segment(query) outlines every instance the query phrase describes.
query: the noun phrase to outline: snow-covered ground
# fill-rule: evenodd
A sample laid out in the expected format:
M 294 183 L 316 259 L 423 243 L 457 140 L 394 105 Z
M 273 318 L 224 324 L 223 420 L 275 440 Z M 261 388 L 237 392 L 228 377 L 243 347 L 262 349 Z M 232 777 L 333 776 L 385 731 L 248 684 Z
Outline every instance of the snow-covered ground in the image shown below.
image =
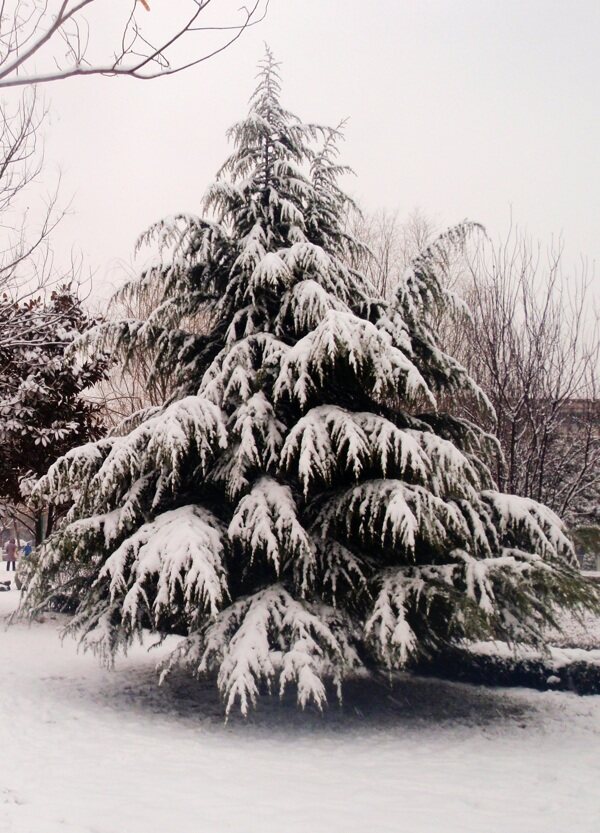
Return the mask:
M 153 669 L 160 653 L 137 648 L 111 672 L 102 669 L 91 655 L 77 655 L 74 643 L 57 639 L 59 621 L 48 616 L 44 622 L 0 629 L 0 833 L 387 833 L 596 833 L 600 830 L 600 698 L 519 690 L 491 690 L 422 679 L 404 680 L 391 691 L 383 686 L 350 686 L 343 711 L 334 706 L 323 716 L 299 713 L 287 703 L 267 703 L 247 722 L 236 719 L 225 725 L 213 687 L 177 678 L 157 689 Z M 0 593 L 0 621 L 15 607 L 18 593 Z

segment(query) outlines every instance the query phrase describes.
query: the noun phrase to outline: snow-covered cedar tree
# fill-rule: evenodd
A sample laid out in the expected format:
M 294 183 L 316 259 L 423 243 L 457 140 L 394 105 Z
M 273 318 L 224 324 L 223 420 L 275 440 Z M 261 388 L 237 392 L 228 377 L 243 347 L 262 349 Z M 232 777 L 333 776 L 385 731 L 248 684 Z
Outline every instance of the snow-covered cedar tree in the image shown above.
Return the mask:
M 278 67 L 267 53 L 247 118 L 230 129 L 234 150 L 205 196 L 206 220 L 184 214 L 157 224 L 141 240 L 158 240 L 162 258 L 122 292 L 142 294 L 160 288 L 162 301 L 146 322 L 129 320 L 99 327 L 86 341 L 89 347 L 129 358 L 140 350 L 152 355 L 158 372 L 172 374 L 177 392 L 163 406 L 140 413 L 107 438 L 70 451 L 36 484 L 39 498 L 73 500 L 71 514 L 43 547 L 29 582 L 26 607 L 36 611 L 57 593 L 72 598 L 77 610 L 68 627 L 108 660 L 143 630 L 183 635 L 163 672 L 181 663 L 198 675 L 214 673 L 228 711 L 237 705 L 245 715 L 261 691 L 295 690 L 299 704 L 324 705 L 330 687 L 340 695 L 343 678 L 365 668 L 401 668 L 418 656 L 470 638 L 495 637 L 536 642 L 558 607 L 594 605 L 593 593 L 577 574 L 572 548 L 559 519 L 541 504 L 496 492 L 483 458 L 492 439 L 475 426 L 437 411 L 439 393 L 485 398 L 459 364 L 440 350 L 429 322 L 435 306 L 453 302 L 436 277 L 436 245 L 416 259 L 390 305 L 347 265 L 355 242 L 345 231 L 347 199 L 336 182 L 346 170 L 336 162 L 337 131 L 304 123 L 281 107 Z M 173 323 L 197 319 L 201 311 L 210 324 L 200 335 Z M 464 224 L 446 235 L 458 245 L 471 227 Z
M 101 358 L 92 358 L 82 361 L 66 353 L 73 341 L 96 322 L 85 313 L 80 301 L 67 285 L 54 290 L 48 299 L 36 298 L 17 304 L 7 299 L 0 303 L 0 331 L 4 334 L 0 348 L 0 498 L 15 510 L 27 494 L 27 483 L 36 480 L 47 471 L 50 465 L 72 448 L 99 436 L 99 425 L 95 407 L 80 394 L 98 381 L 105 373 L 106 361 Z M 50 528 L 57 509 L 62 502 L 59 495 L 54 494 L 48 519 Z M 33 526 L 44 506 L 45 500 L 33 506 Z

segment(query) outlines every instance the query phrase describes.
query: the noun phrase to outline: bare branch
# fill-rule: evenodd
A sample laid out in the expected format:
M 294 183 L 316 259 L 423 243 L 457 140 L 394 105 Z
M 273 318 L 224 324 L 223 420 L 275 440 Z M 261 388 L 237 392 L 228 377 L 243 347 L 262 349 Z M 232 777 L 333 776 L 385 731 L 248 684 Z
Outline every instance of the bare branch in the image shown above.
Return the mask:
M 114 0 L 109 9 L 105 0 L 3 0 L 0 21 L 0 88 L 26 86 L 85 76 L 129 77 L 144 80 L 175 74 L 204 62 L 228 48 L 250 27 L 261 22 L 268 11 L 269 0 L 254 0 L 249 7 L 238 9 L 234 20 L 200 25 L 200 19 L 207 15 L 214 0 L 181 0 L 169 10 L 168 22 L 162 30 L 162 19 L 157 33 L 145 35 L 150 20 L 148 12 L 156 16 L 157 12 L 144 0 L 121 0 L 123 13 L 110 43 L 102 43 L 102 25 L 115 19 Z M 142 23 L 138 18 L 140 14 L 146 18 Z
M 584 265 L 579 274 L 564 275 L 562 269 L 563 246 L 560 240 L 546 254 L 514 228 L 499 245 L 481 244 L 470 261 L 471 282 L 466 292 L 474 319 L 453 344 L 458 357 L 487 392 L 496 410 L 496 423 L 490 426 L 499 437 L 504 455 L 496 459 L 496 476 L 501 489 L 543 501 L 574 523 L 594 519 L 600 505 L 598 475 L 600 460 L 600 404 L 598 400 L 598 376 L 600 352 L 598 321 L 590 312 L 592 279 Z

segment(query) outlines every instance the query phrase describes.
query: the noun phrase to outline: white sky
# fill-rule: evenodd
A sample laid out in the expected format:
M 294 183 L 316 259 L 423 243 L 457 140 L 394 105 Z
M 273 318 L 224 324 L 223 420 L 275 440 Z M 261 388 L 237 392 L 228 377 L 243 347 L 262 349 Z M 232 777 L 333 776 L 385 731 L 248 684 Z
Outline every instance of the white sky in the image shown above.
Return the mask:
M 199 211 L 201 196 L 228 152 L 224 130 L 244 115 L 265 40 L 283 65 L 284 104 L 302 118 L 334 124 L 349 116 L 343 157 L 358 175 L 347 186 L 367 208 L 397 208 L 402 216 L 417 206 L 442 225 L 468 218 L 484 223 L 493 237 L 507 230 L 511 205 L 514 219 L 534 236 L 549 242 L 552 235 L 564 235 L 569 260 L 600 261 L 600 2 L 596 0 L 373 0 L 272 0 L 267 19 L 220 56 L 184 74 L 153 82 L 101 79 L 75 79 L 45 89 L 51 109 L 46 146 L 47 174 L 61 168 L 63 198 L 72 197 L 71 213 L 54 240 L 63 255 L 75 245 L 96 272 L 97 291 L 123 278 L 122 261 L 131 262 L 135 238 L 152 222 L 175 211 Z M 171 0 L 151 0 L 155 10 Z

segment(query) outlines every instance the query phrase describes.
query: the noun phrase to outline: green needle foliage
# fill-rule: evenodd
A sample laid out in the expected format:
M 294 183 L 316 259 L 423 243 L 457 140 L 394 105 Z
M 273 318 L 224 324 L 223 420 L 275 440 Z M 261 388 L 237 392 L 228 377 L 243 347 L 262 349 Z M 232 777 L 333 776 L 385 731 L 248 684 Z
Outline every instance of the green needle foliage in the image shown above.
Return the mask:
M 87 346 L 120 355 L 125 363 L 142 350 L 154 358 L 155 372 L 172 377 L 176 393 L 162 407 L 137 415 L 112 436 L 65 454 L 36 485 L 39 498 L 51 501 L 67 495 L 74 504 L 66 523 L 45 543 L 31 575 L 26 605 L 34 611 L 59 595 L 76 609 L 69 628 L 108 660 L 144 629 L 184 635 L 164 671 L 182 662 L 196 674 L 215 673 L 227 707 L 247 713 L 261 691 L 295 688 L 299 704 L 325 704 L 330 683 L 339 693 L 343 678 L 363 668 L 400 668 L 418 656 L 470 638 L 492 637 L 537 642 L 558 607 L 593 605 L 594 596 L 577 574 L 572 548 L 556 515 L 533 501 L 497 493 L 484 461 L 491 438 L 475 426 L 438 411 L 439 395 L 485 398 L 460 365 L 437 347 L 432 312 L 453 302 L 438 280 L 436 243 L 413 263 L 392 304 L 384 302 L 350 265 L 357 244 L 346 231 L 348 199 L 337 183 L 347 169 L 337 163 L 338 130 L 303 123 L 281 106 L 278 68 L 269 52 L 263 62 L 248 116 L 229 131 L 235 149 L 204 198 L 207 220 L 181 214 L 156 225 L 142 239 L 159 242 L 160 261 L 121 292 L 133 295 L 160 291 L 161 301 L 150 319 L 99 326 Z M 447 233 L 444 243 L 460 245 L 473 228 L 466 223 Z M 206 326 L 200 334 L 180 322 L 202 320 Z

